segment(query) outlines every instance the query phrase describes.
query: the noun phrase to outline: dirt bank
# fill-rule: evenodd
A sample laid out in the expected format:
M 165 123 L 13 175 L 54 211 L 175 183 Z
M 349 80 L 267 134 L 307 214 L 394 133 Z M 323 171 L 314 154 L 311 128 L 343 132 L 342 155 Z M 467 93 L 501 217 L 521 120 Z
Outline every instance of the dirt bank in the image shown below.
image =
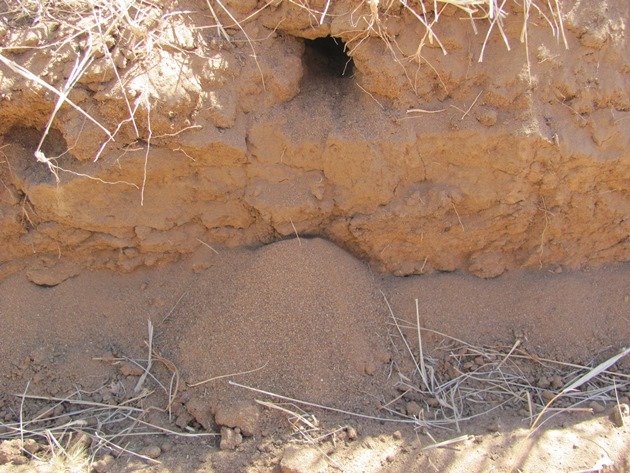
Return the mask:
M 122 22 L 97 35 L 98 18 L 82 12 L 5 13 L 0 20 L 0 43 L 4 60 L 0 67 L 0 276 L 26 264 L 55 265 L 58 257 L 71 259 L 80 267 L 108 267 L 126 271 L 170 260 L 206 244 L 229 247 L 266 243 L 295 234 L 325 236 L 381 270 L 403 275 L 462 269 L 487 278 L 518 267 L 572 267 L 629 260 L 628 184 L 630 180 L 628 71 L 629 53 L 624 27 L 629 15 L 627 1 L 562 2 L 562 19 L 545 4 L 529 13 L 526 44 L 520 41 L 524 12 L 516 5 L 506 6 L 502 27 L 511 49 L 507 51 L 496 23 L 484 43 L 491 22 L 476 20 L 477 36 L 465 13 L 450 6 L 442 8 L 431 42 L 421 21 L 401 3 L 391 2 L 376 10 L 347 1 L 333 1 L 320 26 L 315 14 L 326 2 L 311 2 L 312 11 L 295 2 L 228 2 L 229 14 L 217 6 L 212 16 L 205 2 L 183 1 L 136 11 L 138 29 Z M 42 146 L 38 146 L 57 98 L 43 83 L 64 90 L 83 113 L 66 103 L 61 107 Z M 81 19 L 88 33 L 75 35 L 68 25 Z M 40 79 L 27 80 L 19 67 L 26 68 Z M 334 42 L 310 42 L 332 35 Z M 426 18 L 436 18 L 430 4 Z

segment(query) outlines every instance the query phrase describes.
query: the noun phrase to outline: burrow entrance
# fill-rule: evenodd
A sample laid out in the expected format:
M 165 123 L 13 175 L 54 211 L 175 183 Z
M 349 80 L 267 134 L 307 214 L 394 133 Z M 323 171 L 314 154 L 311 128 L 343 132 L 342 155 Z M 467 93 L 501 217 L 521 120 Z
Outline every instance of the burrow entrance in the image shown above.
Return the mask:
M 341 39 L 330 36 L 310 40 L 305 40 L 304 64 L 307 74 L 313 77 L 335 79 L 349 78 L 353 76 L 354 70 L 354 64 L 352 58 L 348 55 L 346 45 Z

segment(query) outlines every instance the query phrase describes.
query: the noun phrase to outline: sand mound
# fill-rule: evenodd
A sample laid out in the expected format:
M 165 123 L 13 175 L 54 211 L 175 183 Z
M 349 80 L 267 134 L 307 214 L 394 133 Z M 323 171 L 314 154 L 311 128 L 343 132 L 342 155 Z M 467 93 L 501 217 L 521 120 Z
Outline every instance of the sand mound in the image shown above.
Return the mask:
M 267 390 L 320 402 L 348 402 L 350 393 L 361 393 L 356 389 L 370 380 L 369 375 L 384 371 L 378 367 L 388 359 L 386 342 L 384 338 L 387 313 L 381 295 L 372 275 L 366 266 L 331 243 L 320 239 L 308 240 L 279 242 L 252 252 L 247 259 L 231 260 L 232 273 L 218 275 L 213 270 L 203 274 L 193 300 L 177 311 L 194 321 L 185 331 L 179 345 L 181 367 L 187 374 L 188 379 L 201 380 L 223 374 L 251 370 L 265 365 L 260 371 L 237 378 L 241 382 Z

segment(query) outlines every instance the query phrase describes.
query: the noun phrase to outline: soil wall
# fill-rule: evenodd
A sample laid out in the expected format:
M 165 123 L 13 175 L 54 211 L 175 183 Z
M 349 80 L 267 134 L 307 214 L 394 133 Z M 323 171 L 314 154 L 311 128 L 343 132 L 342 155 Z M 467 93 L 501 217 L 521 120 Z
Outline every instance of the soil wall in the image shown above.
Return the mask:
M 463 270 L 488 278 L 513 268 L 575 266 L 630 260 L 630 95 L 630 53 L 626 32 L 630 6 L 626 0 L 562 2 L 566 49 L 549 11 L 530 12 L 525 43 L 520 41 L 524 13 L 513 6 L 503 24 L 510 51 L 495 27 L 484 44 L 489 22 L 476 21 L 477 35 L 465 13 L 449 6 L 441 11 L 433 39 L 414 15 L 397 2 L 383 2 L 379 11 L 348 0 L 333 1 L 320 25 L 324 1 L 310 1 L 310 9 L 297 2 L 225 2 L 230 13 L 217 7 L 213 18 L 205 2 L 176 2 L 168 9 L 150 8 L 137 30 L 114 29 L 98 37 L 77 33 L 71 42 L 66 24 L 4 14 L 0 25 L 0 169 L 0 278 L 29 262 L 51 267 L 69 261 L 79 266 L 106 267 L 127 271 L 142 265 L 154 265 L 200 249 L 261 244 L 292 236 L 325 236 L 382 270 L 400 275 Z M 35 154 L 58 97 L 44 85 L 69 90 L 68 98 L 101 125 L 66 103 L 59 109 L 36 159 Z M 347 60 L 331 42 L 310 42 L 330 35 L 346 45 Z M 80 61 L 93 49 L 85 71 L 67 88 Z M 27 80 L 19 67 L 30 70 L 39 79 Z

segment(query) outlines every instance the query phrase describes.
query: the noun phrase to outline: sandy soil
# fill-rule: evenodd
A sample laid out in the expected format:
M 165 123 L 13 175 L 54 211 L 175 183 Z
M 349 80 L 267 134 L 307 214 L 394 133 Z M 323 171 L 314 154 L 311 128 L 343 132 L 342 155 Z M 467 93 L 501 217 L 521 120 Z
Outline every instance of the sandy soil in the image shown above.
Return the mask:
M 43 85 L 27 80 L 14 69 L 22 66 L 60 89 L 81 57 L 74 45 L 73 12 L 52 11 L 53 19 L 34 10 L 31 16 L 0 11 L 0 46 L 13 68 L 0 63 L 0 274 L 0 278 L 36 261 L 33 255 L 73 256 L 81 266 L 125 271 L 174 259 L 208 244 L 231 246 L 269 243 L 298 234 L 328 238 L 382 271 L 400 275 L 462 270 L 488 278 L 516 268 L 580 268 L 630 260 L 629 182 L 630 178 L 628 68 L 630 60 L 624 23 L 630 15 L 627 0 L 562 1 L 567 49 L 559 36 L 553 2 L 539 1 L 528 25 L 528 52 L 520 39 L 524 21 L 518 2 L 507 2 L 504 29 L 512 47 L 507 50 L 497 29 L 488 37 L 484 60 L 479 62 L 488 22 L 479 19 L 476 36 L 465 14 L 447 6 L 434 28 L 449 54 L 428 43 L 421 22 L 397 1 L 382 3 L 376 19 L 366 3 L 344 0 L 312 4 L 315 9 L 331 4 L 324 24 L 315 28 L 313 13 L 295 1 L 272 2 L 256 14 L 256 2 L 231 2 L 235 17 L 243 19 L 243 28 L 225 27 L 230 40 L 216 33 L 206 0 L 181 0 L 149 6 L 138 12 L 149 34 L 139 38 L 124 22 L 106 39 L 93 30 L 95 44 L 107 43 L 79 78 L 69 97 L 115 135 L 114 141 L 73 107 L 62 106 L 41 150 L 50 162 L 33 159 L 54 104 Z M 308 41 L 328 37 L 339 45 L 340 58 Z M 346 60 L 352 65 L 343 77 L 337 69 Z M 217 13 L 227 26 L 233 22 L 217 7 Z
M 456 273 L 404 278 L 383 276 L 324 239 L 291 239 L 255 249 L 218 249 L 218 254 L 206 248 L 178 264 L 120 275 L 106 271 L 84 272 L 54 287 L 40 287 L 20 273 L 0 283 L 0 408 L 0 417 L 7 426 L 18 421 L 20 395 L 28 385 L 28 394 L 62 397 L 81 390 L 83 399 L 113 404 L 132 398 L 141 370 L 130 365 L 130 359 L 146 366 L 147 319 L 154 325 L 153 347 L 178 368 L 181 379 L 170 422 L 164 413 L 147 412 L 142 419 L 180 433 L 216 432 L 226 443 L 219 449 L 219 438 L 182 438 L 171 435 L 131 436 L 126 447 L 135 452 L 150 452 L 150 448 L 163 447 L 155 465 L 125 453 L 113 461 L 102 448 L 95 457 L 111 471 L 320 471 L 342 468 L 346 471 L 541 471 L 577 471 L 593 467 L 603 456 L 613 464 L 605 471 L 627 471 L 628 421 L 618 428 L 607 416 L 615 402 L 581 403 L 580 408 L 555 417 L 529 438 L 526 404 L 510 404 L 456 428 L 422 427 L 404 414 L 414 405 L 432 401 L 422 397 L 413 398 L 399 389 L 402 377 L 419 384 L 385 301 L 401 321 L 415 322 L 415 298 L 419 301 L 421 326 L 463 340 L 477 347 L 503 348 L 505 354 L 520 339 L 517 352 L 577 364 L 603 361 L 629 342 L 627 264 L 586 272 L 516 271 L 490 281 Z M 232 385 L 229 381 L 296 399 L 384 419 L 379 422 L 290 402 Z M 256 399 L 275 403 L 293 413 L 312 414 L 319 421 L 317 432 L 307 438 L 289 413 L 257 404 Z M 444 338 L 428 331 L 424 341 L 428 356 L 443 357 Z M 155 379 L 148 378 L 145 385 L 156 391 L 142 401 L 143 408 L 168 402 Z M 23 419 L 36 419 L 51 404 L 26 398 Z M 620 402 L 627 402 L 627 359 L 617 363 Z M 538 367 L 531 374 L 533 387 L 550 372 L 568 376 L 570 370 Z M 156 360 L 151 372 L 166 385 L 171 373 Z M 454 445 L 423 450 L 434 443 L 456 438 Z M 403 328 L 407 340 L 413 344 L 415 331 Z M 66 402 L 58 415 L 69 414 L 72 405 Z M 19 471 L 18 467 L 4 465 L 0 471 Z M 188 385 L 231 374 L 194 387 Z M 56 426 L 57 417 L 42 425 Z M 293 461 L 301 465 L 297 470 L 289 469 Z M 451 361 L 458 351 L 445 352 Z M 233 433 L 238 440 L 230 449 Z

